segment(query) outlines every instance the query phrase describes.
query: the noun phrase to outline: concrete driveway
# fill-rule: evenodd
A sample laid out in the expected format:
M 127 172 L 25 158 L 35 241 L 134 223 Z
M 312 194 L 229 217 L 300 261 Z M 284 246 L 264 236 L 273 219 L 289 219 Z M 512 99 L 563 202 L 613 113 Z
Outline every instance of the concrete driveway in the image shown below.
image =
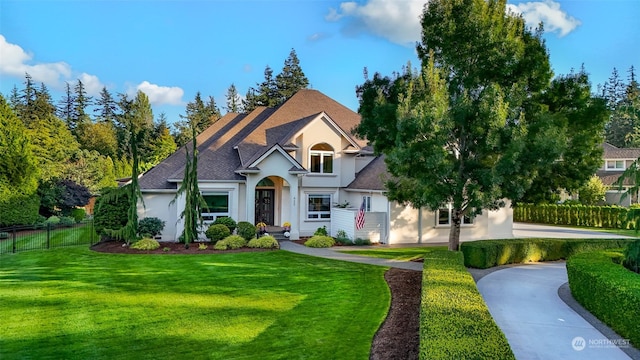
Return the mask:
M 507 268 L 493 272 L 481 278 L 476 284 L 498 326 L 502 329 L 517 359 L 597 359 L 630 359 L 628 355 L 610 342 L 608 338 L 599 331 L 565 303 L 558 295 L 558 288 L 568 281 L 564 262 L 550 262 L 530 264 Z

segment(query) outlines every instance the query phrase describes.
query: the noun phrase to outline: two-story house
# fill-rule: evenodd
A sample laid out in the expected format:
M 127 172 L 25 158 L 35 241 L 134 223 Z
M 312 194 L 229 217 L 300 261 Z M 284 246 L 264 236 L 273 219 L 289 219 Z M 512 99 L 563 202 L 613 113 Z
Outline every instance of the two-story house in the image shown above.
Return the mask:
M 605 203 L 625 206 L 629 206 L 633 203 L 638 203 L 638 197 L 636 193 L 631 196 L 627 196 L 621 201 L 622 194 L 626 192 L 633 183 L 631 179 L 625 179 L 622 190 L 613 185 L 619 178 L 623 172 L 631 166 L 640 156 L 640 148 L 619 148 L 607 143 L 603 143 L 603 167 L 595 173 L 600 178 L 602 182 L 608 189 L 605 195 Z
M 342 229 L 353 238 L 360 237 L 387 243 L 413 243 L 447 239 L 451 215 L 447 208 L 434 212 L 406 207 L 386 198 L 382 180 L 387 172 L 383 157 L 375 156 L 365 140 L 354 135 L 352 130 L 360 121 L 359 115 L 316 90 L 301 90 L 278 108 L 260 107 L 247 114 L 228 113 L 197 137 L 199 187 L 208 207 L 202 218 L 209 222 L 218 217 L 227 216 L 237 221 L 262 222 L 276 226 L 287 222 L 291 223 L 290 239 L 311 235 L 320 227 L 326 226 L 332 235 Z M 139 217 L 157 217 L 167 222 L 161 238 L 166 241 L 177 239 L 184 228 L 179 216 L 184 207 L 184 198 L 179 197 L 172 203 L 184 175 L 185 149 L 181 149 L 142 175 L 140 181 L 145 207 L 139 206 Z M 475 237 L 512 237 L 512 210 L 507 207 L 497 211 L 486 211 L 464 225 L 461 235 Z M 366 209 L 365 227 L 355 226 L 355 217 L 361 205 Z

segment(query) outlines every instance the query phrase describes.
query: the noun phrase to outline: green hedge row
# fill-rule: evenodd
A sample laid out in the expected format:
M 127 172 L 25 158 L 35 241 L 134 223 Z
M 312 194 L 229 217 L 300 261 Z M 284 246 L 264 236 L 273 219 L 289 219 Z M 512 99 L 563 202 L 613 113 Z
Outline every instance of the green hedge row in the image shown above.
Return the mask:
M 541 205 L 528 204 L 518 204 L 513 210 L 514 221 L 560 225 L 583 226 L 600 228 L 633 229 L 634 222 L 627 219 L 628 208 L 617 206 L 595 206 L 543 204 Z
M 420 321 L 420 359 L 515 359 L 506 338 L 493 319 L 473 279 L 464 266 L 462 253 L 441 250 L 428 253 L 424 260 Z
M 599 319 L 609 326 L 624 338 L 628 339 L 636 347 L 640 346 L 640 276 L 617 263 L 620 259 L 621 253 L 600 251 L 580 254 L 572 257 L 566 263 L 570 288 L 574 298 Z
M 2 199 L 0 199 L 0 227 L 7 227 L 15 225 L 32 225 L 39 221 L 39 217 L 40 199 L 37 194 L 30 195 L 16 194 L 3 194 Z
M 574 254 L 591 251 L 615 248 L 623 248 L 635 239 L 535 239 L 528 239 L 482 240 L 462 243 L 460 248 L 464 256 L 465 266 L 484 269 L 500 265 L 565 259 Z

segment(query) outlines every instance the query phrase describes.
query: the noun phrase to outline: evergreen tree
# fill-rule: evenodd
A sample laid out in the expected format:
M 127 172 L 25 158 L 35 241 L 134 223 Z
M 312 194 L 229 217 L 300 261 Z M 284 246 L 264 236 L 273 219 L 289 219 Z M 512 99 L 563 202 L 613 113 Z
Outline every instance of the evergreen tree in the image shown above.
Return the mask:
M 100 93 L 100 98 L 96 102 L 97 107 L 93 110 L 99 114 L 96 116 L 97 122 L 105 122 L 115 124 L 116 120 L 117 108 L 117 103 L 113 98 L 111 94 L 104 86 Z
M 292 49 L 288 57 L 285 61 L 281 73 L 276 76 L 276 84 L 278 96 L 278 105 L 282 104 L 300 90 L 309 87 L 309 81 L 300 66 L 298 57 L 294 49 Z
M 72 92 L 70 84 L 67 82 L 65 82 L 66 87 L 65 88 L 65 95 L 59 103 L 58 110 L 58 116 L 66 123 L 68 128 L 71 129 L 73 128 L 72 119 L 74 111 L 75 98 Z
M 605 128 L 605 135 L 606 141 L 615 146 L 623 148 L 628 147 L 640 147 L 640 102 L 638 94 L 640 93 L 640 87 L 635 77 L 634 67 L 629 68 L 629 79 L 627 84 L 621 79 L 617 69 L 613 69 L 612 74 L 609 79 L 604 85 L 603 95 L 606 99 L 608 107 L 610 111 L 610 116 Z
M 234 84 L 232 83 L 227 90 L 225 97 L 226 97 L 226 106 L 225 108 L 227 112 L 234 113 L 239 113 L 243 112 L 242 107 L 242 103 L 240 97 Z
M 276 81 L 273 75 L 273 70 L 267 65 L 264 71 L 264 82 L 257 84 L 257 88 L 251 88 L 249 89 L 243 102 L 243 107 L 245 112 L 252 112 L 257 106 L 274 107 L 280 105 L 280 98 Z
M 161 113 L 154 130 L 153 143 L 151 148 L 150 163 L 151 166 L 155 166 L 177 150 L 177 146 L 173 138 L 170 133 L 165 114 Z
M 9 104 L 11 108 L 14 113 L 17 113 L 21 104 L 20 100 L 20 96 L 16 85 L 14 85 L 11 91 L 9 99 Z
M 196 134 L 197 136 L 221 117 L 220 112 L 212 96 L 209 97 L 206 103 L 202 100 L 201 93 L 197 92 L 194 101 L 188 103 L 186 107 L 186 115 L 179 115 L 183 120 L 178 122 L 174 125 L 176 129 L 175 141 L 179 147 L 188 142 L 191 136 L 191 126 L 195 127 Z
M 22 120 L 24 124 L 28 126 L 34 120 L 35 114 L 35 109 L 34 105 L 36 100 L 37 92 L 32 77 L 27 73 L 25 73 L 25 86 L 20 95 L 19 98 L 20 99 L 19 104 L 16 109 L 16 113 L 18 117 Z
M 86 111 L 88 106 L 92 105 L 92 97 L 88 96 L 83 84 L 81 80 L 78 79 L 76 84 L 74 88 L 74 102 L 72 114 L 68 125 L 72 133 L 76 134 L 83 130 L 78 130 L 78 128 L 91 122 L 90 118 Z
M 430 0 L 422 15 L 422 42 L 417 46 L 422 65 L 418 72 L 408 66 L 403 73 L 390 78 L 377 74 L 358 88 L 362 121 L 355 132 L 369 140 L 376 152 L 385 154 L 385 162 L 393 178 L 387 182 L 389 198 L 418 208 L 427 207 L 434 211 L 445 208 L 450 216 L 449 250 L 458 250 L 461 224 L 465 218 L 473 217 L 484 210 L 505 206 L 504 199 L 518 199 L 530 184 L 537 171 L 557 159 L 554 148 L 559 140 L 550 114 L 544 113 L 539 97 L 548 88 L 552 74 L 540 28 L 534 35 L 525 27 L 524 20 L 505 11 L 507 1 L 463 0 Z

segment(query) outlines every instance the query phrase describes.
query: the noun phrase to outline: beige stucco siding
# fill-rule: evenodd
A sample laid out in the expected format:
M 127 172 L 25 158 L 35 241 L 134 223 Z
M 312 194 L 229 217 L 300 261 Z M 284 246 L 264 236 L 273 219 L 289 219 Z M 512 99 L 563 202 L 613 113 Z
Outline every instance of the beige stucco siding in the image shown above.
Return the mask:
M 147 217 L 156 217 L 164 221 L 165 221 L 165 227 L 161 234 L 162 241 L 175 241 L 177 238 L 176 228 L 177 216 L 176 203 L 170 204 L 175 196 L 175 193 L 143 193 L 144 204 L 144 208 L 139 201 L 138 208 L 138 217 L 141 219 Z

